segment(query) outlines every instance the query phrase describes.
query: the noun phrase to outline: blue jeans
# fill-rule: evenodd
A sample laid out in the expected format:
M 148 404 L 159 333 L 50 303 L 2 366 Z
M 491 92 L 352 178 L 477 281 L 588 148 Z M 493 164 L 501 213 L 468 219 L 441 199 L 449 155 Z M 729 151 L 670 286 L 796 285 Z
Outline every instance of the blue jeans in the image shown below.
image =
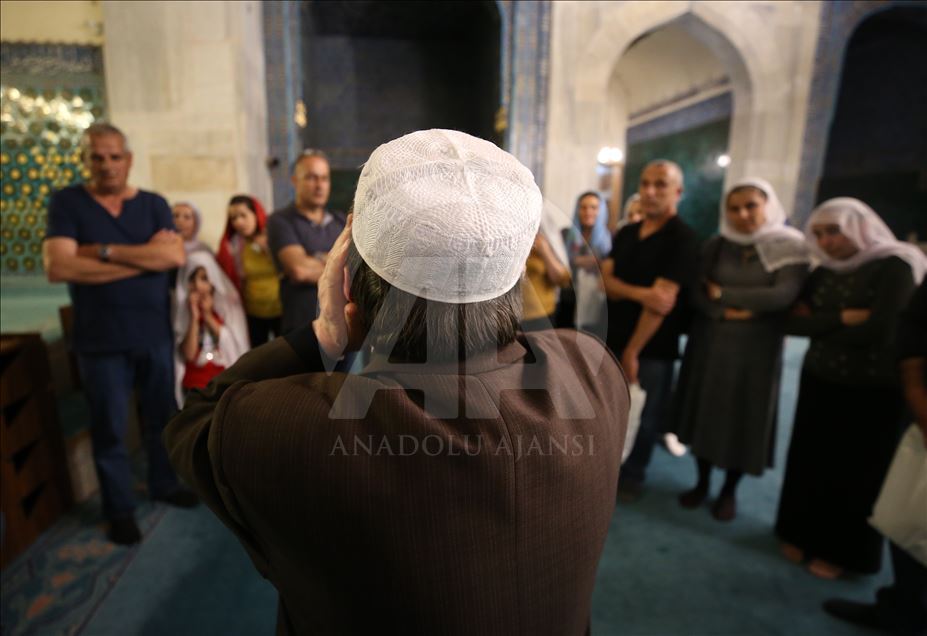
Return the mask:
M 177 490 L 179 484 L 161 440 L 161 434 L 171 415 L 176 411 L 172 344 L 170 340 L 141 350 L 102 353 L 98 354 L 78 353 L 78 364 L 84 391 L 89 403 L 91 415 L 91 433 L 95 466 L 100 485 L 104 513 L 108 518 L 131 514 L 135 506 L 129 457 L 125 441 L 128 423 L 129 402 L 133 389 L 137 388 L 145 445 L 147 450 L 149 494 L 153 497 L 167 495 Z
M 647 393 L 645 405 L 642 412 L 640 425 L 633 449 L 621 469 L 621 479 L 630 481 L 643 482 L 653 449 L 660 436 L 665 432 L 665 418 L 671 401 L 674 370 L 674 360 L 639 359 L 638 379 L 642 389 Z

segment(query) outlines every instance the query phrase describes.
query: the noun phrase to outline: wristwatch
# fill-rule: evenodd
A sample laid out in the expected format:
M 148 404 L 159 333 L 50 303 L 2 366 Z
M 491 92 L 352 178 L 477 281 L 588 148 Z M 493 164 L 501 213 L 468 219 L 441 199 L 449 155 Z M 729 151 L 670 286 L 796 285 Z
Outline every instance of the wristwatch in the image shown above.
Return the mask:
M 110 258 L 111 250 L 111 246 L 108 244 L 102 244 L 99 248 L 99 259 L 103 262 L 109 262 Z

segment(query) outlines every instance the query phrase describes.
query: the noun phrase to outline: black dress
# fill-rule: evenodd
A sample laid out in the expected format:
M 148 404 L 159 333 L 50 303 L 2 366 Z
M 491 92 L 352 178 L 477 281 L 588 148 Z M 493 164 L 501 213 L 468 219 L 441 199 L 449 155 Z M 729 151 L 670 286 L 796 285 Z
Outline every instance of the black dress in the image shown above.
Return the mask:
M 787 332 L 812 337 L 804 362 L 797 406 L 775 531 L 783 541 L 801 548 L 807 555 L 859 573 L 874 573 L 880 569 L 884 540 L 867 522 L 905 423 L 905 411 L 892 346 L 898 316 L 915 290 L 911 268 L 901 259 L 891 257 L 867 263 L 852 272 L 840 273 L 820 267 L 810 276 L 800 299 L 811 308 L 811 316 L 789 318 Z M 851 327 L 841 325 L 840 312 L 846 308 L 868 308 L 872 313 L 865 323 Z

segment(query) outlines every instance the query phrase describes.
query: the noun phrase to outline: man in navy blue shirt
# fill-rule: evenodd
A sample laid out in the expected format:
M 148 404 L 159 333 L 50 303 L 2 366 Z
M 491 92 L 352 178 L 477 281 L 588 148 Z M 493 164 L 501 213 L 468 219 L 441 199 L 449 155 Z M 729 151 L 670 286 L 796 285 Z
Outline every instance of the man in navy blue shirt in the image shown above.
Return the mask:
M 132 159 L 125 135 L 116 127 L 98 122 L 86 130 L 82 143 L 83 159 L 91 174 L 88 184 L 70 186 L 54 193 L 49 204 L 47 237 L 44 246 L 44 266 L 50 282 L 67 282 L 74 309 L 73 347 L 91 412 L 94 459 L 101 490 L 104 512 L 110 522 L 109 537 L 118 544 L 133 544 L 142 538 L 135 520 L 131 472 L 125 438 L 131 392 L 137 387 L 148 457 L 148 485 L 151 498 L 184 507 L 196 505 L 196 496 L 180 487 L 161 442 L 161 432 L 176 407 L 173 395 L 173 338 L 169 314 L 168 271 L 184 264 L 185 258 L 182 238 L 174 231 L 170 208 L 161 196 L 127 185 Z
M 345 226 L 345 218 L 341 214 L 327 209 L 330 192 L 330 166 L 325 154 L 317 150 L 306 150 L 293 163 L 291 180 L 294 186 L 295 198 L 291 204 L 274 212 L 267 221 L 268 239 L 275 263 L 281 274 L 280 294 L 283 310 L 281 330 L 285 334 L 314 320 L 317 314 L 317 284 L 322 272 L 326 255 Z

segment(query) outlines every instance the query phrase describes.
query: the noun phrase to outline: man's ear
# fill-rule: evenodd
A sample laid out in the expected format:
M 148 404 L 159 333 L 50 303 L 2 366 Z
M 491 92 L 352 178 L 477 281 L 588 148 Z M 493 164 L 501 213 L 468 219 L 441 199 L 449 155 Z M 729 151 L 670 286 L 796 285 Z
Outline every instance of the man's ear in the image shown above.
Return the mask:
M 348 302 L 352 302 L 351 293 L 351 279 L 349 269 L 345 265 L 343 275 L 343 287 L 342 291 L 345 298 Z
M 356 351 L 360 349 L 364 342 L 367 336 L 364 317 L 360 307 L 353 302 L 349 302 L 344 309 L 344 318 L 346 326 L 348 341 L 346 351 Z

